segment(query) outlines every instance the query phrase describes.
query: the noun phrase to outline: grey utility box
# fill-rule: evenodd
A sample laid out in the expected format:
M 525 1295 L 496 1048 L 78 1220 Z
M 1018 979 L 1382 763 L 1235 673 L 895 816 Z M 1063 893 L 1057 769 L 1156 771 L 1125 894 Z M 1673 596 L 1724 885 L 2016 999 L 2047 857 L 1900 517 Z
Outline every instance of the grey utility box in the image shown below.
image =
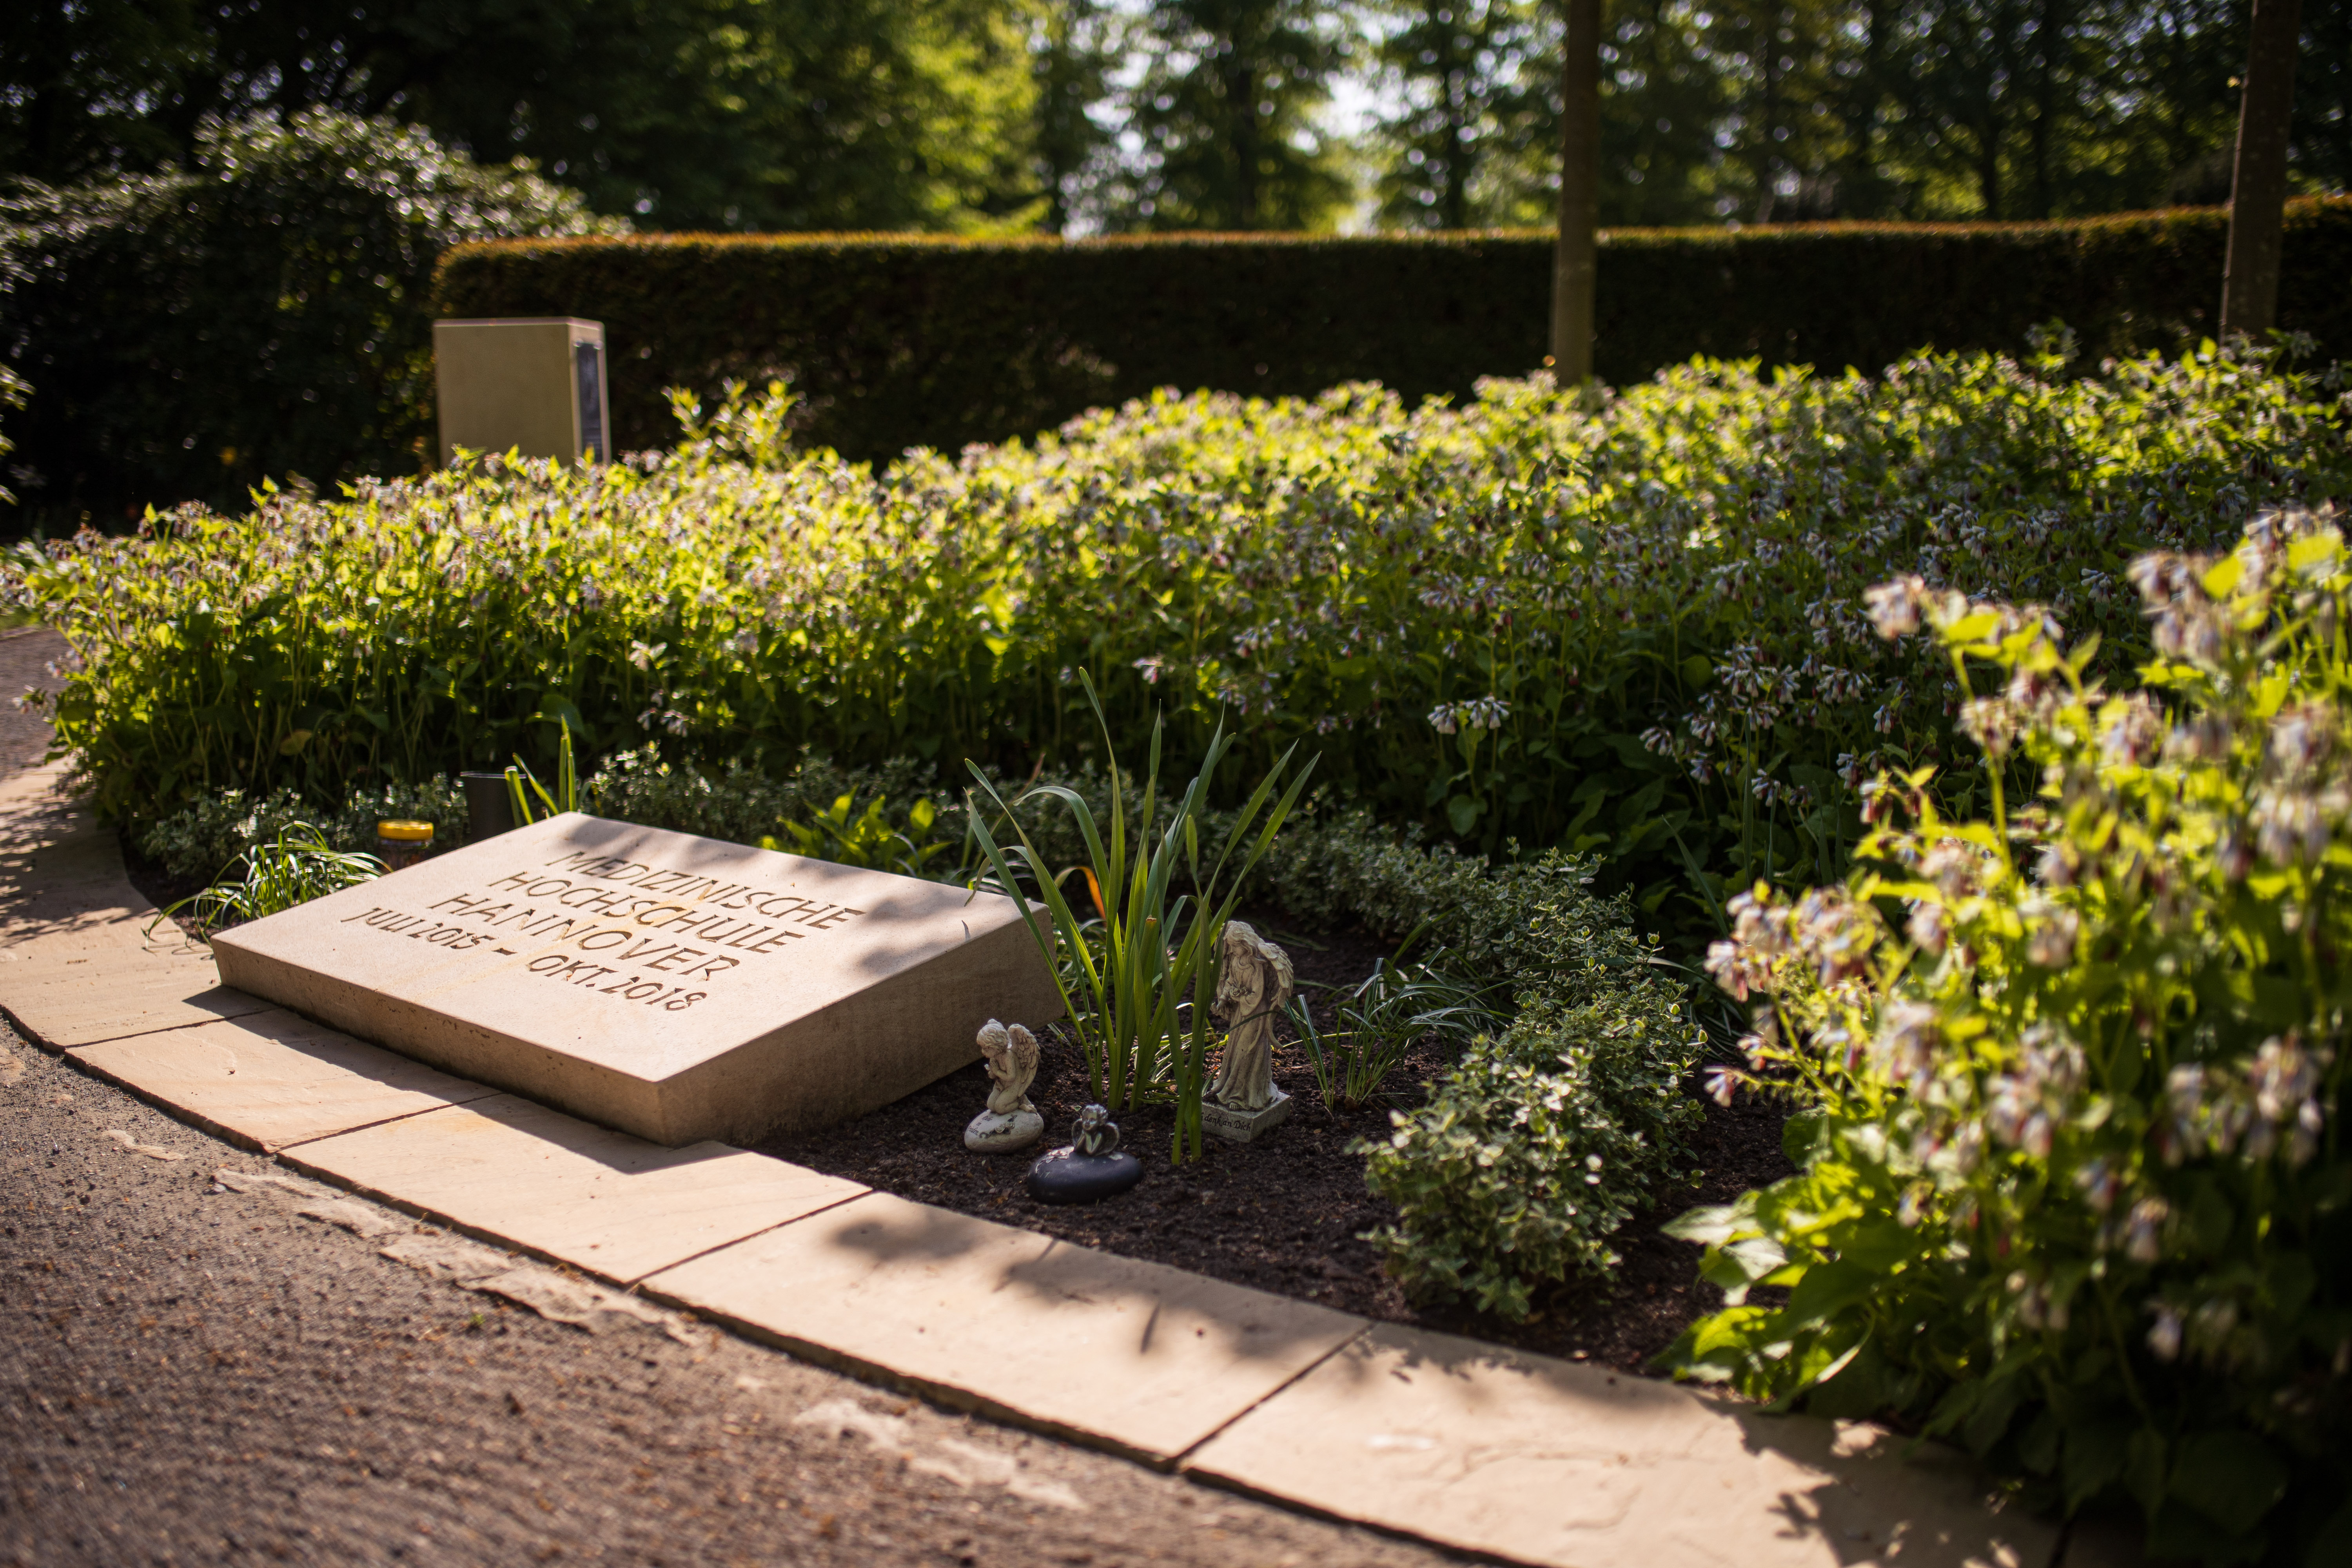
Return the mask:
M 447 465 L 458 447 L 572 462 L 604 462 L 610 458 L 604 328 L 600 322 L 569 318 L 437 320 L 434 326 L 441 463 Z

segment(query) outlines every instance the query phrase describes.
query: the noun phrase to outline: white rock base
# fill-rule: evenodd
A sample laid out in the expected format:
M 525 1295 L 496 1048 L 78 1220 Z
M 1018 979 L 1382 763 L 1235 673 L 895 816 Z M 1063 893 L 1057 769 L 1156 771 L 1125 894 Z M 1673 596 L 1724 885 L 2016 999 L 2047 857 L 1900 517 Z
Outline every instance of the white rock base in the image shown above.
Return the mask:
M 969 1122 L 962 1138 L 968 1149 L 981 1152 L 1004 1152 L 1021 1150 L 1041 1140 L 1045 1130 L 1043 1117 L 1035 1110 L 1023 1110 L 1006 1114 L 984 1110 Z
M 1230 1108 L 1204 1097 L 1202 1107 L 1202 1124 L 1204 1131 L 1229 1142 L 1245 1144 L 1289 1119 L 1293 1107 L 1293 1099 L 1276 1088 L 1272 1100 L 1265 1107 L 1253 1112 Z

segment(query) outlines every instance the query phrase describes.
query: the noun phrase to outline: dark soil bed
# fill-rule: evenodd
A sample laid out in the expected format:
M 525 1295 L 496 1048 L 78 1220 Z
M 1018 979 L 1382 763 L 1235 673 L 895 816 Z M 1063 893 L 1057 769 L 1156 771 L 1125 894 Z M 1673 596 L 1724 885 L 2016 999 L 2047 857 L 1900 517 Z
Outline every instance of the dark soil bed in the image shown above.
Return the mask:
M 1291 1121 L 1250 1146 L 1204 1140 L 1204 1159 L 1178 1167 L 1169 1162 L 1173 1111 L 1157 1106 L 1122 1120 L 1123 1144 L 1146 1168 L 1136 1190 L 1088 1207 L 1059 1207 L 1034 1202 L 1021 1186 L 1029 1163 L 1044 1148 L 1065 1142 L 1078 1109 L 1089 1100 L 1084 1059 L 1070 1041 L 1049 1030 L 1032 1099 L 1047 1120 L 1047 1141 L 1016 1155 L 975 1155 L 961 1145 L 962 1128 L 982 1107 L 990 1084 L 977 1063 L 857 1121 L 814 1134 L 774 1136 L 760 1151 L 906 1197 L 1383 1321 L 1422 1326 L 1639 1371 L 1693 1320 L 1721 1304 L 1721 1291 L 1697 1279 L 1698 1247 L 1660 1235 L 1658 1227 L 1694 1204 L 1720 1203 L 1791 1173 L 1780 1149 L 1781 1108 L 1747 1097 L 1727 1110 L 1702 1099 L 1706 1118 L 1694 1144 L 1703 1180 L 1631 1220 L 1614 1241 L 1623 1260 L 1606 1280 L 1572 1280 L 1546 1292 L 1532 1321 L 1519 1325 L 1460 1308 L 1411 1304 L 1362 1235 L 1395 1219 L 1394 1208 L 1366 1191 L 1361 1157 L 1347 1152 L 1356 1139 L 1385 1134 L 1391 1109 L 1417 1103 L 1448 1062 L 1432 1048 L 1407 1058 L 1385 1086 L 1391 1103 L 1336 1115 L 1320 1105 L 1308 1059 L 1282 1026 L 1276 1081 L 1297 1101 Z M 1369 974 L 1388 946 L 1357 932 L 1300 938 L 1261 912 L 1251 918 L 1285 945 L 1311 1006 L 1318 985 L 1349 985 Z M 126 841 L 122 848 L 133 886 L 162 907 L 199 886 L 170 877 Z
M 1363 1234 L 1395 1219 L 1394 1209 L 1365 1190 L 1362 1158 L 1347 1152 L 1354 1140 L 1388 1130 L 1388 1106 L 1334 1115 L 1320 1105 L 1307 1055 L 1291 1041 L 1276 1053 L 1276 1081 L 1298 1102 L 1291 1121 L 1250 1146 L 1204 1140 L 1204 1159 L 1178 1167 L 1169 1162 L 1173 1111 L 1157 1106 L 1122 1120 L 1123 1145 L 1144 1163 L 1144 1180 L 1134 1191 L 1087 1207 L 1050 1206 L 1028 1197 L 1021 1182 L 1042 1148 L 1067 1142 L 1070 1123 L 1089 1097 L 1084 1059 L 1070 1041 L 1050 1034 L 1031 1098 L 1047 1121 L 1047 1142 L 1013 1155 L 974 1155 L 961 1145 L 962 1128 L 982 1107 L 990 1084 L 977 1063 L 857 1121 L 814 1134 L 775 1136 L 759 1145 L 762 1152 L 912 1199 L 1360 1314 L 1639 1371 L 1694 1319 L 1721 1304 L 1721 1291 L 1697 1279 L 1698 1247 L 1660 1235 L 1657 1227 L 1694 1204 L 1723 1202 L 1791 1172 L 1780 1150 L 1781 1109 L 1749 1099 L 1726 1110 L 1705 1100 L 1706 1121 L 1695 1142 L 1704 1180 L 1631 1221 L 1615 1242 L 1623 1260 L 1606 1281 L 1574 1281 L 1550 1290 L 1532 1321 L 1519 1325 L 1457 1308 L 1415 1307 L 1387 1275 Z M 1302 983 L 1350 984 L 1369 973 L 1384 947 L 1363 936 L 1293 937 L 1276 920 L 1260 925 L 1286 944 Z M 1416 1102 L 1446 1063 L 1433 1051 L 1406 1061 L 1387 1085 L 1397 1106 Z

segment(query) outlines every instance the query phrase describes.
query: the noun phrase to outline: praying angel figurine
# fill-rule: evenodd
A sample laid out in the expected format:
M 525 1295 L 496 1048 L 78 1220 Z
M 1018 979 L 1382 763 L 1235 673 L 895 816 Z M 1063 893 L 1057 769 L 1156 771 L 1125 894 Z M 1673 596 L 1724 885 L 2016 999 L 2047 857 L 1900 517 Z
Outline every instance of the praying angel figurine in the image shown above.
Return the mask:
M 985 1109 L 968 1125 L 963 1136 L 967 1147 L 976 1152 L 1002 1152 L 1025 1148 L 1043 1135 L 1044 1120 L 1025 1095 L 1040 1067 L 1040 1046 L 1033 1034 L 1020 1024 L 1006 1025 L 992 1018 L 979 1031 L 978 1041 L 992 1084 Z

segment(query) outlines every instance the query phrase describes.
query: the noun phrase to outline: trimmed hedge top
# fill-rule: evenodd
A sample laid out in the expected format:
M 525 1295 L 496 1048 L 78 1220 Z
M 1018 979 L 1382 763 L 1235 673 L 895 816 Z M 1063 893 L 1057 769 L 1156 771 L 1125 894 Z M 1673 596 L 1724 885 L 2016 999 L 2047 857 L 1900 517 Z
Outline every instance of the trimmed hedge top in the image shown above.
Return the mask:
M 1162 386 L 1303 395 L 1348 381 L 1377 379 L 1408 397 L 1467 394 L 1480 375 L 1524 374 L 1543 361 L 1553 237 L 1542 229 L 1389 236 L 1191 235 L 1068 241 L 867 234 L 531 239 L 456 246 L 436 275 L 436 311 L 443 316 L 575 315 L 604 321 L 611 347 L 616 440 L 625 449 L 667 445 L 676 436 L 664 389 L 682 385 L 709 397 L 727 380 L 790 379 L 802 396 L 801 435 L 859 458 L 1022 437 Z M 1601 239 L 1597 368 L 1619 385 L 1697 354 L 1874 371 L 1917 348 L 2017 350 L 2034 324 L 2062 319 L 2080 333 L 2086 358 L 2180 346 L 2211 332 L 2221 289 L 2227 210 L 2198 208 L 2042 224 L 1852 224 L 1615 231 Z M 2280 324 L 2310 334 L 2329 356 L 2352 356 L 2352 197 L 2290 203 Z

